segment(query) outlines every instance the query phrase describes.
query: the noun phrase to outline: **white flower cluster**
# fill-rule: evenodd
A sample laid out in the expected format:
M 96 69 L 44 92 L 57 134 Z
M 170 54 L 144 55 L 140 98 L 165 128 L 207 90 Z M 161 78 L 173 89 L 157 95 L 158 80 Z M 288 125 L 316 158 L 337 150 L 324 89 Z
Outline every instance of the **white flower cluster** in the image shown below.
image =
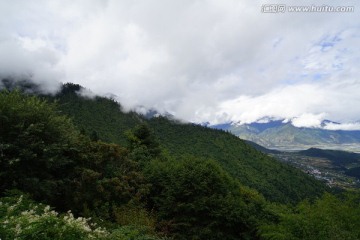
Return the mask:
M 108 235 L 108 232 L 104 229 L 100 227 L 93 229 L 91 227 L 95 228 L 94 227 L 96 226 L 96 223 L 89 223 L 91 219 L 92 218 L 83 218 L 81 217 L 75 218 L 71 212 L 72 211 L 68 211 L 66 215 L 62 217 L 64 218 L 63 219 L 66 223 L 66 225 L 71 226 L 75 228 L 80 229 L 84 232 L 87 233 L 89 238 L 97 238 L 97 237 L 102 235 L 104 236 Z
M 96 224 L 90 223 L 90 218 L 83 218 L 81 217 L 75 218 L 70 210 L 64 215 L 60 215 L 49 206 L 37 205 L 30 205 L 28 210 L 20 211 L 27 205 L 22 205 L 23 197 L 21 196 L 14 205 L 6 203 L 0 202 L 0 210 L 5 210 L 6 216 L 0 216 L 0 232 L 6 232 L 6 236 L 10 236 L 14 239 L 21 239 L 24 237 L 33 235 L 38 233 L 41 234 L 46 234 L 47 230 L 49 232 L 56 233 L 59 239 L 63 239 L 69 234 L 74 234 L 83 236 L 86 239 L 100 239 L 105 238 L 110 234 L 105 229 L 98 227 L 96 229 Z

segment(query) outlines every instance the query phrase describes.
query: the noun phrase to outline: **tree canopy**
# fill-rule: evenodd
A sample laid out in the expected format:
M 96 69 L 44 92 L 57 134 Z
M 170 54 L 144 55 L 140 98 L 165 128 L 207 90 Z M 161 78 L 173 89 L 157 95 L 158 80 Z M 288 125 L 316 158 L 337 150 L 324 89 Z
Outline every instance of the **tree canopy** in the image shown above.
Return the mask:
M 42 99 L 19 91 L 0 91 L 0 238 L 7 239 L 141 239 L 296 239 L 360 239 L 360 206 L 359 193 L 348 193 L 336 196 L 329 193 L 322 194 L 326 188 L 320 183 L 296 170 L 262 154 L 239 139 L 226 133 L 191 124 L 181 124 L 161 117 L 147 120 L 133 113 L 116 115 L 115 107 L 119 106 L 113 101 L 101 98 L 84 100 L 72 94 L 78 87 L 69 84 L 67 91 L 62 93 L 62 98 L 57 104 L 48 96 Z M 97 127 L 104 114 L 113 110 L 116 124 L 123 124 L 119 129 L 110 124 Z M 64 112 L 71 113 L 78 108 L 80 115 L 65 116 Z M 115 128 L 117 143 L 112 142 L 111 133 Z M 87 115 L 91 111 L 91 120 Z

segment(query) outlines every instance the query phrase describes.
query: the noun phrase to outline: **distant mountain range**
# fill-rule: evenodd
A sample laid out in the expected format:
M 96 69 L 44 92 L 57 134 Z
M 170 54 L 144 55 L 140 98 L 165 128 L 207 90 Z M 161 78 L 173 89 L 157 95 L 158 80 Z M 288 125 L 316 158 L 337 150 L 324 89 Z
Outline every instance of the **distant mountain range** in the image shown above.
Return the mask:
M 329 130 L 318 128 L 312 128 L 296 127 L 289 122 L 285 122 L 281 120 L 271 121 L 264 123 L 238 124 L 230 123 L 211 126 L 213 128 L 228 131 L 241 138 L 247 140 L 254 142 L 262 146 L 273 149 L 288 150 L 296 150 L 307 149 L 311 147 L 328 148 L 335 148 L 356 151 L 357 148 L 360 152 L 360 131 Z M 327 124 L 331 121 L 325 120 L 322 125 Z M 331 123 L 335 124 L 337 123 L 331 122 Z

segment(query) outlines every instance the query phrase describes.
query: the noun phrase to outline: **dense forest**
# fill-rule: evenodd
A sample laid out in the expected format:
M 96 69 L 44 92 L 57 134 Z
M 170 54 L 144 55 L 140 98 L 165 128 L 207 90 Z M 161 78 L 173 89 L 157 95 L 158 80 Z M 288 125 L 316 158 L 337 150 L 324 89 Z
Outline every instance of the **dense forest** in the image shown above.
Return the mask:
M 195 124 L 183 123 L 163 117 L 146 118 L 134 112 L 124 113 L 120 104 L 110 98 L 98 97 L 91 98 L 81 97 L 78 93 L 82 88 L 78 85 L 66 83 L 57 95 L 34 94 L 33 87 L 4 89 L 0 93 L 0 239 L 210 239 L 360 239 L 360 195 L 356 192 L 335 193 L 323 183 L 260 152 L 245 142 L 226 132 L 207 128 Z

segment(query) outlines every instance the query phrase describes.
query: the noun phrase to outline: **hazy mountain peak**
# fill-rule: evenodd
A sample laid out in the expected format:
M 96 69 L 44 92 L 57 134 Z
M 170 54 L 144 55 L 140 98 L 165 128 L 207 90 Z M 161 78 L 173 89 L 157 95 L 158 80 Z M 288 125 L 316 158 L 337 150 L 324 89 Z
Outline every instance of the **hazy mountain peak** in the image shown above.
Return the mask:
M 295 127 L 292 121 L 278 120 L 266 121 L 259 122 L 255 122 L 248 124 L 235 124 L 231 123 L 212 126 L 214 128 L 226 130 L 231 132 L 235 135 L 247 140 L 252 141 L 263 146 L 282 149 L 306 149 L 312 146 L 327 146 L 332 147 L 337 146 L 337 148 L 347 147 L 352 144 L 360 144 L 360 130 L 354 130 L 350 127 L 356 127 L 356 123 L 352 125 L 341 124 L 330 120 L 325 120 L 321 122 L 320 127 Z M 350 129 L 343 128 L 347 126 Z M 346 146 L 341 144 L 348 144 Z

